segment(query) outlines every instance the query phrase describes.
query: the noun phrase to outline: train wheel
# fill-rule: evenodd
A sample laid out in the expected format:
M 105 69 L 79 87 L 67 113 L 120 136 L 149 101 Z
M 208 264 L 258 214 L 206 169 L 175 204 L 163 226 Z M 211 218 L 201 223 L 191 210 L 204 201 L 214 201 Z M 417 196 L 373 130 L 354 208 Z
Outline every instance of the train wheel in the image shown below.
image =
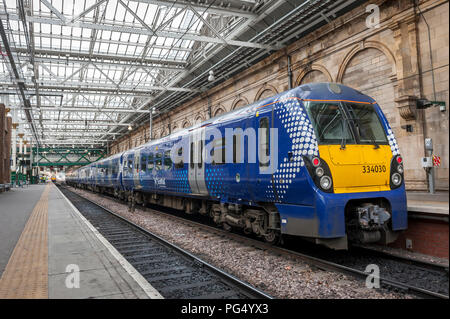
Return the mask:
M 275 245 L 280 243 L 281 239 L 281 235 L 278 231 L 270 230 L 264 237 L 264 239 L 267 243 Z

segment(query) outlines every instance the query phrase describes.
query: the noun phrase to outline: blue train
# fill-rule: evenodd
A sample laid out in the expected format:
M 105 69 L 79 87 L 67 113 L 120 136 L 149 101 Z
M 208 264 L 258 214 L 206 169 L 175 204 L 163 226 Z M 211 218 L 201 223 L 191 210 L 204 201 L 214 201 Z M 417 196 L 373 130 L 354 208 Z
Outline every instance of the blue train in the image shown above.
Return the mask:
M 156 204 L 182 210 L 189 214 L 196 213 L 207 215 L 224 228 L 239 227 L 246 233 L 253 233 L 272 243 L 277 242 L 283 234 L 298 236 L 335 249 L 348 249 L 348 242 L 387 244 L 393 242 L 401 231 L 407 228 L 407 213 L 403 163 L 394 134 L 384 114 L 373 99 L 352 88 L 336 83 L 315 83 L 301 86 L 209 120 L 189 128 L 80 168 L 66 176 L 66 182 L 73 186 L 111 194 L 121 199 L 138 204 Z

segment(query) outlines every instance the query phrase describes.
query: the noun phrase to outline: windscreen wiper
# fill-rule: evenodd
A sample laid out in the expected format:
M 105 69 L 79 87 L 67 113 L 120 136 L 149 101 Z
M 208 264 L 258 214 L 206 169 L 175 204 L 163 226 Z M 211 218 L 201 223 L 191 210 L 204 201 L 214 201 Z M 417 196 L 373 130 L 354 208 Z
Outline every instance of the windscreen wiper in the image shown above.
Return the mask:
M 372 130 L 370 130 L 370 132 L 368 135 L 369 139 L 370 139 L 372 144 L 374 145 L 374 149 L 376 149 L 380 148 L 379 144 L 376 142 L 375 137 Z M 355 118 L 348 119 L 354 122 L 356 128 L 357 126 L 357 131 L 360 138 L 361 138 L 361 134 L 360 129 L 361 125 L 360 120 L 362 119 L 356 118 Z
M 342 136 L 340 149 L 343 150 L 347 149 L 346 148 L 346 140 L 347 140 L 345 136 L 344 137 L 344 132 L 345 120 L 346 120 L 343 116 L 341 119 L 342 129 L 341 134 Z

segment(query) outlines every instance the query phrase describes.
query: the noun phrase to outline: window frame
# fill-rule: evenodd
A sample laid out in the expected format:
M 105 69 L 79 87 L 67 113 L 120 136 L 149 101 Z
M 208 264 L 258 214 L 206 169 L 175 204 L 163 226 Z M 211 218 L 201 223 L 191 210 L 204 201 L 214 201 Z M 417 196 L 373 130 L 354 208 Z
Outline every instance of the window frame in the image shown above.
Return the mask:
M 264 116 L 259 119 L 258 126 L 259 130 L 260 129 L 265 127 L 260 126 L 263 121 L 267 121 L 266 133 L 265 136 L 265 143 L 263 144 L 261 143 L 262 139 L 260 139 L 258 147 L 258 153 L 259 157 L 258 159 L 260 168 L 265 168 L 269 167 L 270 163 L 270 151 L 269 153 L 270 145 L 270 120 L 268 116 Z M 267 159 L 267 163 L 265 163 L 261 162 L 262 153 L 265 149 L 265 155 Z M 265 148 L 262 147 L 265 144 Z
M 159 152 L 156 152 L 155 157 L 155 167 L 157 171 L 159 171 L 163 169 L 162 161 L 163 157 L 163 153 L 161 151 L 157 151 Z
M 154 164 L 155 158 L 155 156 L 153 152 L 151 153 L 149 153 L 147 157 L 147 170 L 148 172 L 152 172 L 155 167 L 155 162 Z
M 182 169 L 184 168 L 183 153 L 183 148 L 182 146 L 178 148 L 177 153 L 177 154 L 180 159 L 180 161 L 176 163 L 174 163 L 174 168 L 177 169 Z M 180 153 L 181 150 L 181 155 Z
M 173 163 L 170 157 L 170 150 L 166 150 L 165 152 L 164 150 L 164 157 L 163 162 L 164 170 L 171 170 L 172 168 Z M 170 161 L 170 165 L 167 166 L 167 165 L 166 161 Z

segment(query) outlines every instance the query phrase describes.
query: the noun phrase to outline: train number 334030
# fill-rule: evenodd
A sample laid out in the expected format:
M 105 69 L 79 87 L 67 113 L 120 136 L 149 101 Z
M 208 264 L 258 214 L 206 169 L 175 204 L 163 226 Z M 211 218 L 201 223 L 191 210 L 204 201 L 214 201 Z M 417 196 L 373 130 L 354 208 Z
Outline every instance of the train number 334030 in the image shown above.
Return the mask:
M 381 173 L 386 172 L 386 165 L 364 165 L 362 168 L 362 173 Z

